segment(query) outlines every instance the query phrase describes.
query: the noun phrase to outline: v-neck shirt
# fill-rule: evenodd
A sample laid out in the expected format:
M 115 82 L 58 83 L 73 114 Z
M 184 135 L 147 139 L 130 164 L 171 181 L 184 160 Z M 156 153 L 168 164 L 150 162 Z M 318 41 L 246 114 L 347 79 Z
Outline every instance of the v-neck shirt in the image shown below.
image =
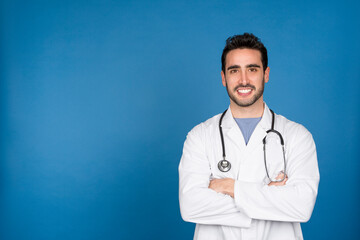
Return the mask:
M 261 117 L 257 118 L 234 118 L 242 133 L 246 144 L 247 144 L 254 130 L 261 119 Z

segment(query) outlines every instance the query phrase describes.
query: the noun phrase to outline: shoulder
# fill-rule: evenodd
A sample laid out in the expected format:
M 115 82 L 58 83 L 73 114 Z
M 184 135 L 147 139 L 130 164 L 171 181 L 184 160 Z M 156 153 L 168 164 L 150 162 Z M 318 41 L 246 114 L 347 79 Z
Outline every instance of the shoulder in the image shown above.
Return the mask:
M 301 124 L 294 121 L 290 120 L 283 116 L 278 114 L 276 114 L 276 119 L 277 123 L 276 126 L 278 126 L 286 137 L 291 139 L 288 140 L 295 138 L 298 139 L 307 138 L 311 138 L 312 140 L 312 134 L 308 131 L 306 127 L 305 127 Z
M 220 116 L 221 118 L 221 113 L 210 118 L 205 121 L 200 123 L 191 129 L 192 130 L 188 133 L 188 137 L 190 135 L 205 135 L 205 134 L 210 132 L 216 128 L 218 127 Z

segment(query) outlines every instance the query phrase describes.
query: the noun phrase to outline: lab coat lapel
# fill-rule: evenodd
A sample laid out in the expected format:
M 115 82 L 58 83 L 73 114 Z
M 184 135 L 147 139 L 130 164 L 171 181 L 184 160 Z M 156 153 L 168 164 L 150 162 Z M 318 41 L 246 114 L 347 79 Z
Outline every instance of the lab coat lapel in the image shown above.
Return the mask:
M 223 119 L 222 124 L 223 131 L 224 135 L 224 138 L 228 139 L 234 143 L 239 149 L 245 153 L 250 153 L 260 144 L 262 144 L 262 140 L 267 135 L 266 131 L 271 128 L 272 116 L 268 107 L 264 102 L 264 112 L 262 118 L 256 127 L 247 145 L 246 144 L 244 138 L 240 129 L 234 119 L 232 115 L 230 107 L 228 109 Z
M 265 132 L 271 128 L 272 116 L 270 111 L 267 105 L 264 102 L 265 107 L 264 108 L 264 112 L 262 118 L 256 127 L 254 131 L 251 136 L 246 149 L 248 153 L 251 153 L 258 145 L 263 143 L 263 140 L 267 133 Z
M 224 135 L 224 139 L 225 137 L 227 142 L 228 140 L 228 139 L 234 143 L 241 151 L 244 151 L 246 145 L 241 131 L 234 119 L 231 111 L 230 107 L 229 107 L 223 119 L 222 123 L 222 127 Z

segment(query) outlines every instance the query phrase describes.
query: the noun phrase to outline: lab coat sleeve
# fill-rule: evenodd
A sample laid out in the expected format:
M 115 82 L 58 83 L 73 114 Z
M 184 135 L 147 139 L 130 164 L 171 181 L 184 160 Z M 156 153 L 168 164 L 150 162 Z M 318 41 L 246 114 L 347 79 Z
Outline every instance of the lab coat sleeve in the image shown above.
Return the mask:
M 285 186 L 270 186 L 263 184 L 240 181 L 235 181 L 234 195 L 236 204 L 239 209 L 247 214 L 251 218 L 265 220 L 296 222 L 307 222 L 310 218 L 314 207 L 318 189 L 319 179 L 319 175 L 316 152 L 315 144 L 311 135 L 304 127 L 300 126 L 295 138 L 291 140 L 292 147 L 290 147 L 287 160 L 288 168 L 287 174 L 289 178 Z
M 206 156 L 204 143 L 201 132 L 203 127 L 200 124 L 189 133 L 185 142 L 182 156 L 179 167 L 179 197 L 181 214 L 184 221 L 203 224 L 221 225 L 239 227 L 249 227 L 251 223 L 251 219 L 244 214 L 236 207 L 234 199 L 229 196 L 214 191 L 208 188 L 210 180 L 211 173 L 209 161 Z

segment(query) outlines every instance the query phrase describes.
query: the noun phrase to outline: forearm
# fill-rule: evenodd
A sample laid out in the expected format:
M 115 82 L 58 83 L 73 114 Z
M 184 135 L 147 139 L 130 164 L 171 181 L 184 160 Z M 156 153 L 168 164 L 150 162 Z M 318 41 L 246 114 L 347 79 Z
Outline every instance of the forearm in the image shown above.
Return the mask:
M 210 178 L 212 174 L 209 164 L 209 161 L 205 153 L 204 144 L 204 139 L 201 139 L 199 133 L 201 126 L 198 126 L 196 130 L 189 133 L 187 139 L 184 144 L 183 154 L 179 166 L 179 194 L 180 208 L 182 217 L 185 221 L 203 224 L 221 225 L 239 227 L 249 227 L 252 220 L 243 213 L 236 207 L 234 199 L 227 195 L 221 194 L 209 189 Z
M 238 208 L 251 218 L 256 219 L 293 222 L 305 222 L 310 219 L 316 200 L 320 175 L 319 176 L 315 144 L 311 135 L 305 128 L 300 126 L 292 136 L 293 137 L 287 139 L 286 152 L 287 169 L 286 172 L 288 179 L 284 186 L 269 186 L 262 183 L 256 183 L 241 181 L 235 181 L 234 196 L 235 202 Z
M 257 183 L 252 183 L 237 181 L 235 183 L 234 194 L 237 207 L 242 210 L 245 214 L 251 218 L 257 219 L 278 221 L 299 222 L 304 222 L 308 221 L 312 213 L 314 206 L 317 194 L 318 179 L 309 179 L 306 181 L 303 180 L 298 182 L 283 186 L 269 186 Z
M 209 180 L 207 180 L 198 176 L 193 176 L 187 172 L 180 171 L 180 190 L 179 194 L 181 215 L 185 221 L 203 224 L 208 224 L 241 227 L 249 227 L 252 220 L 239 210 L 236 206 L 234 199 L 229 196 L 214 191 L 208 188 Z
M 235 180 L 231 178 L 225 178 L 221 179 L 214 179 L 210 181 L 209 188 L 219 193 L 225 194 L 231 196 L 233 199 L 234 197 L 234 192 Z M 275 179 L 280 181 L 269 182 L 268 186 L 284 186 L 289 178 L 281 172 L 280 173 Z M 281 180 L 282 178 L 282 182 Z

